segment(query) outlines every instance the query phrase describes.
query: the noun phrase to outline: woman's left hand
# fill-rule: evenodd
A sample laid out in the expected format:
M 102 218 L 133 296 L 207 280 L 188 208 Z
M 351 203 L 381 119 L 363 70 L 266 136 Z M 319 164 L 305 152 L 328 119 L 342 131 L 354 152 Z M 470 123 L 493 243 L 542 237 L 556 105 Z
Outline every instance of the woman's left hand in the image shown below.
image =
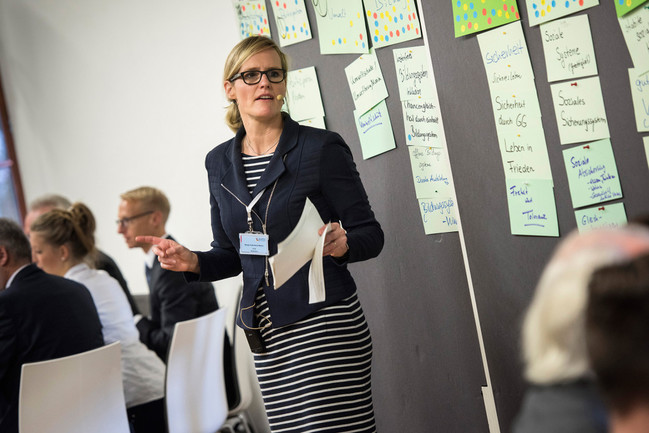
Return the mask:
M 326 234 L 323 252 L 323 256 L 341 257 L 345 255 L 349 249 L 347 242 L 347 232 L 343 229 L 339 223 L 333 222 L 330 229 Z M 318 235 L 322 235 L 326 227 L 326 225 L 319 229 Z

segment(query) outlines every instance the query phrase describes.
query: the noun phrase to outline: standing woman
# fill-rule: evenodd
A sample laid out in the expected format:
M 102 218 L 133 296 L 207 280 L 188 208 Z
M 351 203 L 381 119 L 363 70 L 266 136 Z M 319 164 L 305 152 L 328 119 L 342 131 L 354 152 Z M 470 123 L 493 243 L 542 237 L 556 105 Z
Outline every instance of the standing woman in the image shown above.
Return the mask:
M 95 220 L 90 210 L 81 203 L 75 203 L 67 210 L 55 209 L 41 215 L 32 223 L 30 237 L 33 256 L 38 266 L 46 272 L 76 281 L 86 286 L 90 292 L 98 312 L 105 344 L 120 341 L 123 385 L 129 421 L 133 427 L 135 433 L 149 432 L 154 433 L 162 433 L 166 430 L 165 426 L 163 401 L 165 367 L 161 360 L 141 342 L 133 320 L 132 311 L 126 296 L 119 283 L 105 272 L 90 268 L 87 263 L 94 263 L 95 244 L 94 240 Z
M 158 245 L 155 249 L 163 268 L 186 272 L 186 278 L 210 281 L 243 274 L 244 288 L 237 319 L 238 325 L 244 329 L 255 357 L 255 366 L 272 432 L 336 431 L 375 432 L 371 388 L 371 368 L 372 346 L 369 330 L 356 294 L 356 286 L 346 264 L 376 257 L 383 247 L 383 232 L 372 211 L 348 146 L 338 134 L 299 125 L 281 110 L 286 92 L 287 59 L 270 38 L 254 36 L 241 41 L 228 56 L 224 70 L 224 89 L 230 104 L 226 120 L 236 136 L 213 149 L 206 158 L 211 203 L 212 249 L 206 252 L 193 252 L 172 241 L 146 236 L 142 240 Z M 326 295 L 324 302 L 309 303 L 308 263 L 280 288 L 275 289 L 267 258 L 277 253 L 277 244 L 286 238 L 297 225 L 307 198 L 315 205 L 323 221 L 333 221 L 326 235 L 323 261 Z M 257 249 L 269 248 L 268 255 L 252 255 L 240 240 L 253 231 Z

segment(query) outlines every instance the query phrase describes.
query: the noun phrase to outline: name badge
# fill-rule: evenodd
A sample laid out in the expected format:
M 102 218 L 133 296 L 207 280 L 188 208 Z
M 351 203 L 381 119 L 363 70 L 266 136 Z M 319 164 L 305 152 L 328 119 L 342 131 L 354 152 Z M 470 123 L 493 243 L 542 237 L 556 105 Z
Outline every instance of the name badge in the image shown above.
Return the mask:
M 240 247 L 240 254 L 268 256 L 269 254 L 269 236 L 262 233 L 239 233 Z

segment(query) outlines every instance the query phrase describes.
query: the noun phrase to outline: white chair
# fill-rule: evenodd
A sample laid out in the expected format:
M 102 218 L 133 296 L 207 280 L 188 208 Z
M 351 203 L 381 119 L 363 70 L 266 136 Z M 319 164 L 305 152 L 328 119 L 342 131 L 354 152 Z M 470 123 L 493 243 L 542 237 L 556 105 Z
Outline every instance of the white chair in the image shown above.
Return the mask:
M 168 429 L 168 433 L 215 433 L 223 426 L 228 414 L 228 406 L 225 388 L 223 366 L 223 352 L 226 311 L 222 308 L 216 311 L 196 319 L 176 323 L 168 354 L 165 389 L 166 393 L 165 399 Z
M 116 342 L 107 346 L 70 356 L 41 362 L 27 363 L 22 366 L 19 402 L 19 433 L 129 433 L 129 428 L 122 384 L 120 343 Z

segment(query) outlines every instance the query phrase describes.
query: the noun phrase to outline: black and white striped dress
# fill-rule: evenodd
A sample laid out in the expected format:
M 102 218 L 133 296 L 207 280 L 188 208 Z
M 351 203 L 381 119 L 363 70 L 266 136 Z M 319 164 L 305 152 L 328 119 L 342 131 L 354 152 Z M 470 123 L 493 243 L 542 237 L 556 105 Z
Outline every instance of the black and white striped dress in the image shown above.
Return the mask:
M 309 432 L 370 433 L 376 432 L 371 391 L 371 371 L 372 343 L 370 333 L 358 298 L 355 294 L 337 303 L 319 310 L 311 316 L 292 324 L 279 328 L 265 328 L 260 331 L 266 347 L 266 353 L 254 355 L 256 369 L 272 433 L 305 433 Z M 273 155 L 265 155 L 256 157 L 243 155 L 243 161 L 248 187 L 251 192 Z M 255 303 L 255 311 L 261 327 L 272 320 L 263 291 L 259 289 Z

